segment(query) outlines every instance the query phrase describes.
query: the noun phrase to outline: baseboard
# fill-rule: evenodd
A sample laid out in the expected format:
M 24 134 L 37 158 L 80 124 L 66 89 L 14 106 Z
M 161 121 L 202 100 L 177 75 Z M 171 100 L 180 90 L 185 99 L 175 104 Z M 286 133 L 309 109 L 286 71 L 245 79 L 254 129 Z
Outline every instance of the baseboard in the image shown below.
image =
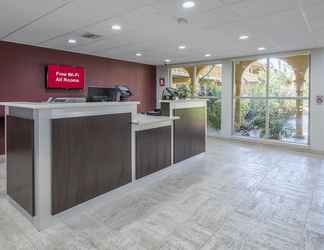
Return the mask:
M 1 163 L 5 162 L 6 158 L 6 156 L 4 155 L 0 155 L 0 163 Z
M 209 136 L 208 138 L 216 139 L 217 140 L 228 141 L 232 142 L 250 144 L 256 145 L 261 145 L 278 148 L 283 148 L 287 150 L 309 154 L 311 154 L 319 156 L 324 157 L 324 151 L 316 150 L 312 149 L 310 145 L 301 145 L 290 143 L 278 142 L 271 140 L 260 140 L 251 138 L 247 138 L 232 136 L 234 137 Z
M 323 156 L 324 155 L 324 151 L 318 150 L 310 149 L 310 153 L 318 155 L 322 155 Z

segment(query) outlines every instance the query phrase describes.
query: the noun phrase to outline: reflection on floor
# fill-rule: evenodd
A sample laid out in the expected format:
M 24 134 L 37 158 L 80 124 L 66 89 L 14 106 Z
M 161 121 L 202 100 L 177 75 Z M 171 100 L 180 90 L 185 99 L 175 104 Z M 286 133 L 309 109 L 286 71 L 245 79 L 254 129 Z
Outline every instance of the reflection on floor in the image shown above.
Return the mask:
M 152 177 L 147 178 L 125 190 L 109 200 L 80 215 L 64 220 L 59 224 L 40 233 L 11 206 L 4 198 L 0 198 L 0 249 L 154 249 L 288 249 L 324 249 L 324 158 L 264 146 L 232 143 L 210 139 L 208 153 L 183 162 L 174 168 Z M 4 164 L 1 165 L 1 182 L 3 182 Z
M 213 137 L 218 137 L 222 134 L 220 134 L 220 130 L 210 127 L 206 128 L 209 130 L 207 130 L 208 136 Z
M 300 138 L 294 137 L 284 138 L 278 139 L 264 138 L 264 137 L 260 135 L 260 130 L 256 129 L 248 132 L 248 134 L 245 134 L 247 133 L 243 131 L 234 133 L 236 135 L 234 136 L 240 137 L 243 139 L 248 139 L 265 140 L 270 140 L 274 142 L 274 143 L 279 142 L 294 144 L 304 145 L 308 145 L 309 138 L 307 132 L 304 137 Z M 217 134 L 210 133 L 208 129 L 208 135 L 213 136 L 217 136 Z

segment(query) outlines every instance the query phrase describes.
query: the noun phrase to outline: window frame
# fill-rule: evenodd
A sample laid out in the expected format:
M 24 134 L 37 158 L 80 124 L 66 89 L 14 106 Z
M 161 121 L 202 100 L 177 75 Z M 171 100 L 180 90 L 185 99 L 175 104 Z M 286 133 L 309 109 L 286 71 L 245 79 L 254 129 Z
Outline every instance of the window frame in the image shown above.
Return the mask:
M 311 123 L 311 114 L 310 110 L 311 104 L 311 54 L 309 51 L 305 51 L 305 52 L 289 54 L 269 54 L 261 56 L 255 57 L 249 57 L 232 60 L 232 73 L 233 71 L 232 92 L 232 136 L 241 138 L 258 140 L 265 141 L 271 141 L 284 143 L 289 144 L 304 145 L 309 146 L 311 143 L 311 137 L 310 133 Z M 304 100 L 308 101 L 309 114 L 308 112 L 308 123 L 306 143 L 302 143 L 292 142 L 281 140 L 269 139 L 270 123 L 270 111 L 271 113 L 270 102 L 272 100 L 299 100 L 297 99 Z M 285 97 L 281 97 L 269 96 L 270 84 L 270 58 L 279 58 L 296 56 L 298 55 L 307 55 L 309 59 L 308 60 L 308 80 L 309 84 L 308 89 L 308 96 Z M 266 129 L 266 134 L 265 138 L 245 137 L 247 136 L 239 135 L 235 132 L 235 102 L 237 99 L 244 100 L 264 100 L 266 103 L 266 124 L 265 131 Z M 236 74 L 236 62 L 247 60 L 252 60 L 256 61 L 262 59 L 266 59 L 267 63 L 266 68 L 266 96 L 262 97 L 251 96 L 237 96 L 235 92 L 235 88 L 236 80 L 235 78 Z
M 169 65 L 168 68 L 168 73 L 170 81 L 170 87 L 174 88 L 176 87 L 174 83 L 173 82 L 173 78 L 172 69 L 174 68 L 189 67 L 193 67 L 194 73 L 193 81 L 197 80 L 198 79 L 197 70 L 197 66 L 202 65 L 208 66 L 211 65 L 220 65 L 221 67 L 221 76 L 222 92 L 223 90 L 223 62 L 219 61 L 214 61 L 210 62 L 201 62 L 193 64 L 185 64 Z M 207 99 L 211 99 L 216 100 L 216 101 L 221 103 L 221 107 L 224 107 L 223 106 L 223 95 L 220 96 L 222 97 L 210 96 L 199 96 L 196 91 L 192 96 L 194 98 Z M 221 122 L 220 129 L 216 131 L 220 134 L 223 128 L 222 125 L 223 114 L 222 116 L 223 109 L 221 108 L 221 112 L 220 116 Z M 207 116 L 208 118 L 208 113 Z

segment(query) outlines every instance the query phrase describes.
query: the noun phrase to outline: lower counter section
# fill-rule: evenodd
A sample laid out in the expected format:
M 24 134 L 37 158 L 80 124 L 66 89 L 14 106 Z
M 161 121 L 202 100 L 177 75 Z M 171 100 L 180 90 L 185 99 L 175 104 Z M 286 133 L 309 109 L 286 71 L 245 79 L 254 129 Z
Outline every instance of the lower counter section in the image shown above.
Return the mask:
M 138 179 L 158 171 L 167 167 L 172 164 L 171 159 L 171 126 L 162 127 L 145 130 L 140 131 L 136 131 L 136 179 Z
M 176 120 L 174 122 L 173 138 L 174 142 L 174 164 L 202 153 L 206 151 L 207 117 L 207 100 L 201 99 L 191 99 L 187 100 L 161 100 L 161 114 L 172 117 L 180 117 Z
M 35 216 L 35 212 L 34 171 L 34 121 L 32 120 L 8 116 L 7 121 L 7 191 L 8 195 L 18 204 L 31 216 Z
M 195 108 L 175 109 L 174 112 L 174 116 L 179 116 L 181 119 L 175 121 L 174 128 L 174 159 L 175 163 L 176 163 L 189 158 L 195 155 L 205 152 L 206 148 L 206 107 L 193 107 Z
M 58 119 L 52 120 L 52 214 L 54 215 L 121 186 L 131 182 L 132 173 L 131 164 L 131 113 L 100 116 Z

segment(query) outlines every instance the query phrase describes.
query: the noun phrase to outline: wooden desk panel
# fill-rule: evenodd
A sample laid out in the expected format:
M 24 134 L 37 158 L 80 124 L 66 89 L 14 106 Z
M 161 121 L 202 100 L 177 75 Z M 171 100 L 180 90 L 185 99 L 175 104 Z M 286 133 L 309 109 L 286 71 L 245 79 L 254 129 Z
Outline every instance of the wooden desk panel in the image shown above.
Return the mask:
M 162 127 L 146 130 L 136 132 L 136 179 L 138 179 L 158 171 L 171 165 L 171 126 Z
M 131 181 L 131 113 L 119 114 L 96 116 L 74 118 L 56 119 L 52 121 L 52 215 L 56 214 L 86 201 L 100 195 L 126 184 Z
M 206 144 L 206 110 L 203 106 L 202 108 L 196 108 L 174 109 L 174 115 L 180 117 L 180 119 L 174 122 L 174 159 L 176 163 L 189 158 L 195 155 L 205 152 Z
M 8 195 L 32 216 L 35 216 L 35 208 L 34 185 L 34 121 L 32 120 L 24 119 L 11 116 L 7 116 L 7 191 Z

